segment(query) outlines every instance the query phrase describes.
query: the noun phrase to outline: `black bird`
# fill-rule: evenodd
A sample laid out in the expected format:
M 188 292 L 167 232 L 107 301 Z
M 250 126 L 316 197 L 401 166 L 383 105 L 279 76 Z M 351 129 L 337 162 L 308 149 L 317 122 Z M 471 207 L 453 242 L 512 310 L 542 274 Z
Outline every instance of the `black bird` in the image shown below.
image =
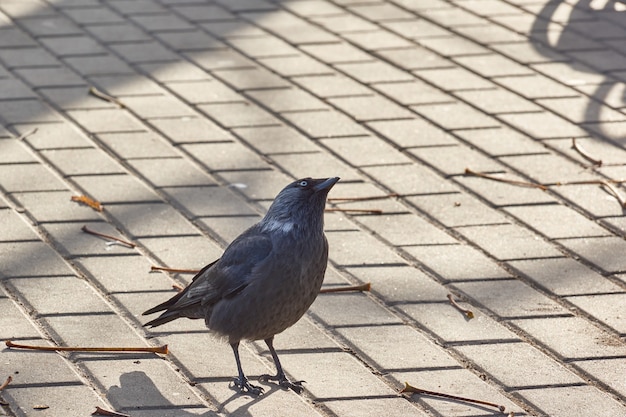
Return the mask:
M 327 194 L 340 178 L 334 177 L 325 179 L 300 179 L 286 186 L 277 196 L 263 219 L 236 238 L 226 249 L 221 258 L 204 267 L 193 279 L 189 286 L 166 302 L 146 311 L 144 315 L 165 310 L 160 316 L 144 325 L 155 327 L 179 318 L 204 319 L 208 328 L 220 336 L 227 338 L 233 350 L 238 370 L 238 377 L 233 380 L 240 391 L 259 396 L 264 388 L 250 384 L 243 372 L 238 351 L 240 340 L 265 340 L 277 369 L 276 375 L 261 375 L 260 381 L 276 380 L 281 387 L 302 393 L 302 381 L 290 382 L 285 375 L 273 345 L 274 336 L 296 323 L 313 303 L 322 285 L 328 257 L 328 243 L 323 231 L 323 215 Z

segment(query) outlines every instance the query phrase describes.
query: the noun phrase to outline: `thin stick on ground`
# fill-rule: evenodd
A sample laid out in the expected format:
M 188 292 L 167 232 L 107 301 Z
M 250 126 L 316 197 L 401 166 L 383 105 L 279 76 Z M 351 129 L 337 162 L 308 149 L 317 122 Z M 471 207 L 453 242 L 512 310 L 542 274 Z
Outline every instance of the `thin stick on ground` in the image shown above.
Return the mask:
M 605 188 L 615 197 L 622 208 L 622 209 L 626 209 L 626 201 L 624 198 L 614 185 L 609 182 L 605 181 L 600 185 Z
M 490 406 L 496 408 L 501 412 L 504 413 L 506 407 L 494 403 L 457 396 L 438 392 L 425 390 L 411 386 L 408 382 L 405 382 L 405 387 L 399 393 L 413 393 L 422 394 L 441 397 L 466 402 Z
M 347 212 L 362 213 L 377 214 L 381 214 L 384 212 L 380 209 L 352 209 L 332 208 L 328 208 L 324 211 L 331 212 Z
M 130 248 L 135 248 L 136 246 L 135 244 L 119 238 L 109 235 L 94 231 L 90 229 L 85 225 L 81 228 L 83 232 L 110 240 L 120 243 Z
M 474 318 L 474 314 L 471 310 L 465 309 L 457 303 L 454 299 L 452 294 L 447 294 L 447 298 L 448 298 L 452 306 L 459 310 L 460 311 L 469 319 L 470 319 Z
M 598 166 L 602 166 L 603 162 L 602 160 L 595 158 L 588 153 L 584 148 L 576 142 L 576 138 L 572 138 L 572 149 L 573 149 L 586 160 L 592 163 L 593 165 Z
M 537 188 L 545 191 L 549 188 L 546 186 L 541 184 L 524 181 L 514 180 L 498 177 L 474 171 L 468 168 L 465 169 L 465 174 L 470 176 L 474 176 L 491 180 L 504 183 L 526 187 L 533 188 Z
M 137 352 L 149 353 L 168 354 L 168 346 L 164 345 L 157 347 L 72 347 L 50 346 L 42 346 L 28 345 L 13 343 L 10 339 L 5 342 L 7 347 L 12 348 L 33 350 L 42 351 L 53 351 L 76 352 L 122 352 L 124 353 Z
M 332 202 L 343 202 L 362 201 L 377 200 L 398 197 L 400 197 L 400 194 L 394 193 L 380 196 L 351 197 L 347 197 L 343 198 L 339 197 L 331 198 L 327 198 L 327 201 Z
M 17 138 L 17 140 L 23 140 L 30 136 L 34 134 L 38 131 L 38 128 L 33 128 L 33 129 L 29 131 L 24 133 Z
M 337 287 L 325 288 L 320 289 L 319 293 L 335 293 L 340 292 L 363 291 L 370 291 L 371 287 L 371 283 L 367 283 L 358 285 L 350 286 L 341 286 Z
M 177 273 L 181 273 L 196 274 L 201 270 L 193 269 L 181 269 L 165 267 L 154 266 L 155 265 L 151 266 L 151 271 L 159 271 Z
M 5 382 L 0 385 L 0 391 L 4 390 L 12 381 L 13 380 L 12 376 L 8 376 L 5 381 Z
M 107 410 L 102 408 L 98 406 L 96 406 L 96 411 L 93 412 L 92 415 L 102 416 L 115 417 L 130 417 L 130 415 L 116 412 Z
M 93 95 L 95 97 L 108 102 L 112 103 L 116 105 L 120 108 L 124 108 L 126 107 L 120 100 L 101 91 L 95 87 L 91 86 L 89 90 L 89 94 Z

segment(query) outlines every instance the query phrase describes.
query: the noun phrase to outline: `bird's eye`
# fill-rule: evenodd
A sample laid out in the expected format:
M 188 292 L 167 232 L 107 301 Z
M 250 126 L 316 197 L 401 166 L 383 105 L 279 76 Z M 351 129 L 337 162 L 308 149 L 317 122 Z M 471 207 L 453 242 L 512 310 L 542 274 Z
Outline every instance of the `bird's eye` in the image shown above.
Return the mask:
M 299 182 L 299 186 L 303 187 L 303 188 L 308 186 L 308 181 L 304 180 L 303 180 Z

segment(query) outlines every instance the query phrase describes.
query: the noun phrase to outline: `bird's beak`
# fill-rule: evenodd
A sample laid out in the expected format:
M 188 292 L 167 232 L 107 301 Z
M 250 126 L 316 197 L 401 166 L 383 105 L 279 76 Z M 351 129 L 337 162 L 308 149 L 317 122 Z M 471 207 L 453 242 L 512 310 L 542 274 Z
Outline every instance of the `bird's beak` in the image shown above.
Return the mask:
M 325 190 L 329 190 L 338 182 L 340 178 L 338 177 L 331 177 L 314 186 L 313 188 L 316 193 Z

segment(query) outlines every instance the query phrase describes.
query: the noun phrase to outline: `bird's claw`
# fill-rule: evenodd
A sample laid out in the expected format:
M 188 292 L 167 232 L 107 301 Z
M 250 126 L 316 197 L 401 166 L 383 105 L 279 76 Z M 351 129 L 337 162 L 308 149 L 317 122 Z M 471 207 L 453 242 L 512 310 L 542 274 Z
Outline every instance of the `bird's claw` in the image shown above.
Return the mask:
M 257 379 L 261 382 L 276 381 L 281 388 L 290 389 L 299 394 L 303 393 L 303 389 L 302 383 L 307 381 L 296 381 L 292 382 L 287 379 L 284 375 L 274 375 L 264 374 Z
M 242 379 L 236 376 L 233 381 L 235 386 L 239 389 L 241 393 L 246 393 L 254 396 L 258 396 L 263 394 L 264 388 L 262 387 L 251 384 L 246 377 Z

